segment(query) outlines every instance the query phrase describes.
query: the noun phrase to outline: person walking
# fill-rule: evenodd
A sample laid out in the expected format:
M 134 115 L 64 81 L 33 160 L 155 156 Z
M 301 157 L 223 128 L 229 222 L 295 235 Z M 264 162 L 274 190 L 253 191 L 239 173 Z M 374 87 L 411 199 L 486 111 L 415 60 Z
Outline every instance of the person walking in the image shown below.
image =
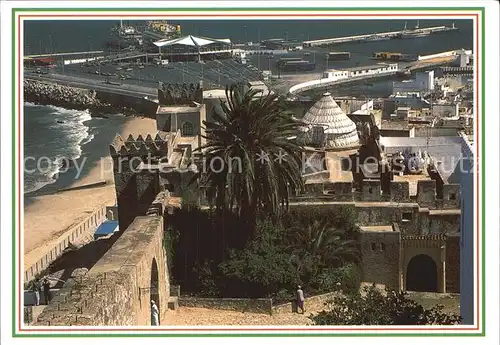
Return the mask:
M 38 279 L 36 279 L 33 284 L 33 289 L 35 296 L 35 306 L 39 306 L 40 304 L 40 294 L 41 290 L 40 283 Z
M 155 300 L 151 300 L 151 325 L 154 326 L 158 326 L 159 324 L 159 310 L 154 301 Z
M 303 291 L 300 285 L 298 285 L 296 293 L 297 309 L 297 313 L 299 308 L 301 309 L 301 310 L 302 315 L 305 311 L 304 306 L 304 302 L 305 300 Z
M 45 304 L 48 305 L 50 301 L 50 284 L 47 278 L 45 278 L 43 282 L 43 288 Z

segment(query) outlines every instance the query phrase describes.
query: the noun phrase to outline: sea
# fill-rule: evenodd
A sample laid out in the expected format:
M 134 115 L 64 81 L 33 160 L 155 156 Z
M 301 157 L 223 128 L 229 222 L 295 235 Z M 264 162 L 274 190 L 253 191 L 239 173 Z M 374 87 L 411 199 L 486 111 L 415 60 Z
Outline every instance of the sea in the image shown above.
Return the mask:
M 24 149 L 25 165 L 24 182 L 25 206 L 32 201 L 31 197 L 53 193 L 60 189 L 69 187 L 77 178 L 85 176 L 98 160 L 107 155 L 109 144 L 125 123 L 126 117 L 120 114 L 104 114 L 107 118 L 92 118 L 87 110 L 69 110 L 52 106 L 43 106 L 24 103 Z M 416 20 L 245 20 L 236 20 L 170 21 L 181 25 L 183 34 L 220 38 L 230 38 L 234 43 L 280 38 L 304 40 L 346 36 L 389 31 L 402 30 L 406 23 L 409 29 L 417 24 Z M 25 21 L 24 28 L 24 48 L 27 55 L 40 53 L 103 50 L 111 28 L 119 24 L 119 21 L 101 20 L 79 20 Z M 473 49 L 473 22 L 469 20 L 436 20 L 419 20 L 420 27 L 426 27 L 444 25 L 451 26 L 453 21 L 460 31 L 430 35 L 424 38 L 401 40 L 377 41 L 366 43 L 348 43 L 335 46 L 335 50 L 351 52 L 352 58 L 348 64 L 363 65 L 374 64 L 370 58 L 374 51 L 391 51 L 424 55 L 463 48 Z M 60 165 L 63 159 L 76 160 L 78 166 L 85 160 L 81 174 L 77 176 L 76 168 L 72 165 L 66 166 Z M 139 24 L 138 20 L 124 23 Z M 347 67 L 338 62 L 338 66 L 329 67 Z

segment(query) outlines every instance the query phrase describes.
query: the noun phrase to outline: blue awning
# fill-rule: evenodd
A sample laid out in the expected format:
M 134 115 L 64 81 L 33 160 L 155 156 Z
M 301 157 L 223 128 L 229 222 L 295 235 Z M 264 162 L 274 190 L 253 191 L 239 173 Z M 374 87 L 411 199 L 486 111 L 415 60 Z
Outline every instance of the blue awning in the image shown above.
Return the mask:
M 108 221 L 105 221 L 99 226 L 94 234 L 94 238 L 97 238 L 106 236 L 118 231 L 118 221 L 110 220 L 106 220 Z

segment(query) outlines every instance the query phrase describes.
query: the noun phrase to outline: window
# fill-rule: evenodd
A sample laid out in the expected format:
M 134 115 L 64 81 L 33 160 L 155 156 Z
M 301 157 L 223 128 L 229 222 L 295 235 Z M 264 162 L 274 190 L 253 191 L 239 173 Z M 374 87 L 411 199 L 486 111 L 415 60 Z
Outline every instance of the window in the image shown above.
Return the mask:
M 376 243 L 371 243 L 371 250 L 374 251 L 376 250 Z
M 385 251 L 385 244 L 383 243 L 381 243 L 380 249 L 381 251 Z
M 181 135 L 184 136 L 193 136 L 194 134 L 194 129 L 192 123 L 188 122 L 184 122 L 182 125 L 181 131 Z
M 456 193 L 450 193 L 449 198 L 449 200 L 456 200 Z
M 404 222 L 408 222 L 412 220 L 412 212 L 403 212 L 402 217 L 402 221 Z
M 369 187 L 369 190 L 368 190 L 371 195 L 373 192 L 373 188 L 371 187 Z

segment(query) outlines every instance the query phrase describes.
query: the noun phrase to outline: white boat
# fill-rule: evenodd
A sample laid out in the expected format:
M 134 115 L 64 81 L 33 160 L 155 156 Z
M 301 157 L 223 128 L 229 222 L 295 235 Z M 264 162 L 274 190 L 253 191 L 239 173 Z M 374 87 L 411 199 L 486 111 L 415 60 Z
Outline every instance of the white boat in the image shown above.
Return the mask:
M 365 41 L 379 41 L 388 40 L 391 38 L 387 36 L 385 36 L 373 35 L 366 38 L 365 37 Z
M 428 31 L 420 31 L 418 32 L 410 31 L 408 32 L 402 33 L 401 37 L 404 38 L 416 38 L 425 37 L 430 35 L 430 32 Z

